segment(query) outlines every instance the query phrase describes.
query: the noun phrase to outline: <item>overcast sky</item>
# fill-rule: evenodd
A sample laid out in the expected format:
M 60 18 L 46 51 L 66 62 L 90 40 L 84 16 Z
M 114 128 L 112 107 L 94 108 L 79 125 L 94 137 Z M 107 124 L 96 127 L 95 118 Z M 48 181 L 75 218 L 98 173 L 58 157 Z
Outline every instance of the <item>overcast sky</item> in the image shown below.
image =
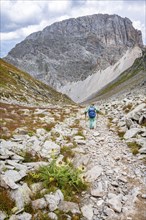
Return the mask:
M 110 14 L 117 14 L 123 17 L 127 17 L 133 22 L 133 26 L 137 29 L 141 30 L 143 35 L 143 42 L 146 46 L 146 22 L 145 24 L 146 16 L 146 0 L 36 0 L 0 0 L 1 22 L 1 52 L 0 57 L 6 56 L 9 51 L 18 43 L 25 39 L 25 37 L 34 32 L 42 30 L 47 26 L 55 22 L 70 18 L 74 18 L 86 15 L 99 14 L 97 13 Z

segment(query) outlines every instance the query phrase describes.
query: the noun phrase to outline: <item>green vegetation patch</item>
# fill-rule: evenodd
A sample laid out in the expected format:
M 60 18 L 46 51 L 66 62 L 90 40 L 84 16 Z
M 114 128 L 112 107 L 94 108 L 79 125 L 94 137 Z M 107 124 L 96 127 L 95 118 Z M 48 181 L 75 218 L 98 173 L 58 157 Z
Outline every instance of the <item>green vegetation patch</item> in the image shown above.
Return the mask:
M 4 211 L 8 214 L 12 213 L 11 212 L 11 209 L 14 208 L 15 204 L 15 202 L 11 199 L 7 190 L 1 187 L 0 188 L 0 210 L 3 211 Z
M 62 147 L 61 148 L 60 153 L 64 156 L 63 160 L 65 161 L 63 162 L 67 162 L 69 159 L 73 158 L 75 153 L 74 153 L 70 147 L 64 146 Z
M 139 148 L 140 150 L 141 146 L 134 142 L 131 142 L 126 144 L 128 145 L 130 149 L 134 156 L 135 155 L 139 153 Z
M 63 192 L 65 199 L 66 200 L 74 202 L 79 202 L 79 199 L 82 191 L 86 190 L 88 186 L 87 183 L 84 182 L 80 175 L 82 174 L 81 170 L 79 170 L 73 167 L 73 165 L 68 163 L 63 162 L 61 166 L 61 164 L 56 165 L 56 160 L 54 159 L 51 163 L 51 164 L 47 166 L 43 166 L 39 168 L 39 170 L 32 172 L 29 173 L 27 177 L 25 177 L 25 181 L 29 184 L 42 181 L 43 182 L 46 189 L 53 189 L 54 192 L 58 187 Z

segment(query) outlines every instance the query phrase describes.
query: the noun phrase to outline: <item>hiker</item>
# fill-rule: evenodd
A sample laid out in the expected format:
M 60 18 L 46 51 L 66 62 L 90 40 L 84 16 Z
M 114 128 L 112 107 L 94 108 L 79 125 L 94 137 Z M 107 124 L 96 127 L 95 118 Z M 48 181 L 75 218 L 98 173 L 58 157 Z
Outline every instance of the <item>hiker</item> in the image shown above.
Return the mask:
M 85 113 L 85 119 L 88 112 L 89 121 L 89 125 L 90 129 L 94 129 L 96 125 L 96 119 L 97 113 L 100 111 L 93 105 L 95 104 L 91 104 L 90 106 L 86 108 Z

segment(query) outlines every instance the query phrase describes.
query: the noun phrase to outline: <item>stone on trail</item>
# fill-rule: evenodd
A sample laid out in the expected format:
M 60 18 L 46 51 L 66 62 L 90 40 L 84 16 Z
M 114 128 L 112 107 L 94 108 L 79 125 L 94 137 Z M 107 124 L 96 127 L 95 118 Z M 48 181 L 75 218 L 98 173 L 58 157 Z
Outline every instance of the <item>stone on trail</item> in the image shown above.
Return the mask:
M 126 132 L 124 136 L 125 139 L 128 139 L 136 136 L 141 130 L 142 129 L 136 128 L 132 128 Z
M 52 211 L 56 210 L 57 209 L 60 202 L 64 200 L 64 197 L 61 191 L 62 190 L 58 190 L 53 194 L 48 194 L 44 195 L 46 201 L 49 207 L 49 210 Z
M 30 203 L 31 202 L 31 198 L 30 200 L 32 193 L 30 189 L 26 183 L 25 183 L 21 186 L 19 186 L 19 188 L 15 190 L 11 191 L 11 198 L 15 201 L 16 205 L 19 210 L 23 208 L 24 208 L 25 205 Z
M 121 196 L 123 195 L 119 194 L 121 195 L 116 195 L 111 193 L 110 192 L 108 196 L 109 198 L 107 202 L 107 205 L 115 211 L 119 213 L 120 213 L 122 209 L 122 206 L 121 199 L 122 201 Z
M 95 166 L 89 170 L 85 173 L 85 180 L 88 182 L 93 182 L 101 175 L 103 171 L 102 167 L 101 167 L 97 165 Z
M 47 207 L 47 203 L 44 198 L 42 198 L 32 201 L 32 207 L 34 210 L 43 209 Z
M 80 214 L 81 213 L 79 209 L 79 207 L 77 203 L 65 201 L 61 201 L 61 202 L 58 207 L 58 209 L 66 213 L 70 212 L 74 214 Z
M 42 157 L 46 158 L 50 158 L 52 155 L 55 156 L 59 155 L 60 151 L 60 146 L 57 144 L 51 141 L 45 141 L 45 142 L 42 147 L 40 154 Z
M 91 195 L 95 197 L 103 197 L 105 195 L 105 191 L 103 190 L 103 186 L 101 182 L 99 182 L 98 185 L 98 187 L 94 189 L 91 190 Z
M 84 205 L 81 209 L 81 211 L 84 217 L 88 220 L 92 220 L 93 218 L 93 208 L 91 204 L 87 205 Z

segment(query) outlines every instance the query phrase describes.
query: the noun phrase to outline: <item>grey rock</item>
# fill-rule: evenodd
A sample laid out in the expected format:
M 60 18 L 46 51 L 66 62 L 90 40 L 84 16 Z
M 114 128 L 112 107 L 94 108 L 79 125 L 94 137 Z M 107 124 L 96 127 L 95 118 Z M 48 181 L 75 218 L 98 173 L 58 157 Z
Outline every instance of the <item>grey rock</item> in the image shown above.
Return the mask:
M 91 195 L 97 197 L 103 197 L 105 194 L 105 190 L 104 192 L 103 186 L 101 182 L 99 182 L 97 188 L 91 190 Z
M 144 199 L 146 199 L 146 194 L 142 194 L 141 197 Z
M 138 122 L 140 125 L 144 122 L 145 119 L 146 121 L 146 119 L 145 115 L 141 115 Z
M 64 200 L 64 197 L 61 191 L 59 190 L 58 190 L 53 194 L 48 194 L 44 195 L 46 201 L 49 207 L 49 210 L 52 211 L 56 210 L 57 209 L 60 202 Z
M 53 220 L 58 220 L 58 218 L 56 214 L 52 212 L 50 212 L 49 214 L 48 212 L 48 217 Z
M 109 198 L 107 202 L 108 206 L 114 210 L 115 211 L 119 213 L 122 211 L 121 195 L 118 196 L 113 194 L 112 196 L 110 193 Z
M 83 205 L 85 206 L 81 207 L 81 211 L 83 216 L 86 217 L 87 220 L 92 220 L 93 218 L 93 213 L 94 215 L 93 210 L 93 209 L 92 205 L 88 204 L 90 205 Z
M 17 220 L 31 220 L 32 219 L 32 215 L 28 213 L 24 212 L 24 213 L 17 215 Z
M 44 188 L 43 183 L 41 182 L 37 182 L 39 183 L 34 183 L 30 185 L 30 188 L 33 194 L 35 194 Z
M 30 189 L 26 183 L 25 183 L 21 186 L 19 186 L 19 188 L 12 191 L 11 191 L 10 195 L 11 193 L 11 198 L 15 201 L 16 205 L 19 210 L 23 208 L 24 208 L 25 205 L 30 203 L 31 201 L 31 197 L 32 193 Z
M 89 170 L 85 173 L 85 178 L 87 182 L 92 182 L 96 180 L 102 173 L 103 170 L 102 167 L 101 167 L 97 165 L 98 166 L 95 166 Z
M 51 156 L 55 156 L 59 155 L 60 151 L 60 146 L 55 143 L 51 141 L 45 141 L 45 142 L 42 147 L 40 154 L 42 157 L 46 158 L 50 158 Z
M 47 203 L 45 199 L 43 198 L 42 198 L 32 201 L 32 206 L 34 210 L 43 209 L 47 207 Z
M 139 120 L 139 116 L 136 114 L 146 107 L 146 104 L 144 103 L 139 104 L 141 105 L 136 106 L 133 110 L 128 113 L 126 117 L 129 118 L 133 118 L 134 120 L 136 116 L 136 120 Z
M 0 212 L 0 220 L 2 220 L 6 219 L 7 215 L 5 212 L 1 211 Z
M 115 213 L 113 209 L 106 207 L 105 206 L 104 211 L 105 215 L 109 217 L 106 217 L 106 219 L 111 220 L 117 220 L 118 218 L 118 217 Z
M 80 212 L 78 204 L 71 202 L 65 201 L 61 201 L 59 205 L 58 204 L 58 209 L 65 212 L 66 213 L 70 212 L 74 214 L 78 214 L 82 213 Z
M 85 145 L 86 143 L 86 141 L 84 140 L 80 140 L 82 139 L 78 140 L 80 139 L 74 141 L 76 142 L 76 143 L 80 145 Z
M 13 181 L 14 180 L 9 177 L 4 175 L 1 175 L 0 178 L 0 186 L 1 186 L 7 189 L 8 188 L 10 187 L 12 189 L 17 189 L 19 186 Z
M 142 129 L 136 128 L 132 128 L 126 132 L 124 136 L 125 139 L 128 139 L 136 136 L 141 130 Z
M 24 165 L 17 162 L 19 161 L 15 160 L 7 160 L 6 163 L 13 166 L 14 168 L 21 171 L 21 175 L 23 170 L 24 176 L 25 174 L 25 173 L 27 170 L 28 169 L 27 166 Z M 12 173 L 12 175 L 13 175 L 13 174 Z
M 146 147 L 141 147 L 143 148 L 139 149 L 139 153 L 144 154 L 146 154 Z
M 127 125 L 128 129 L 132 127 L 131 126 L 135 123 L 131 120 L 133 119 L 127 118 L 126 117 L 125 123 L 126 121 L 126 127 Z

